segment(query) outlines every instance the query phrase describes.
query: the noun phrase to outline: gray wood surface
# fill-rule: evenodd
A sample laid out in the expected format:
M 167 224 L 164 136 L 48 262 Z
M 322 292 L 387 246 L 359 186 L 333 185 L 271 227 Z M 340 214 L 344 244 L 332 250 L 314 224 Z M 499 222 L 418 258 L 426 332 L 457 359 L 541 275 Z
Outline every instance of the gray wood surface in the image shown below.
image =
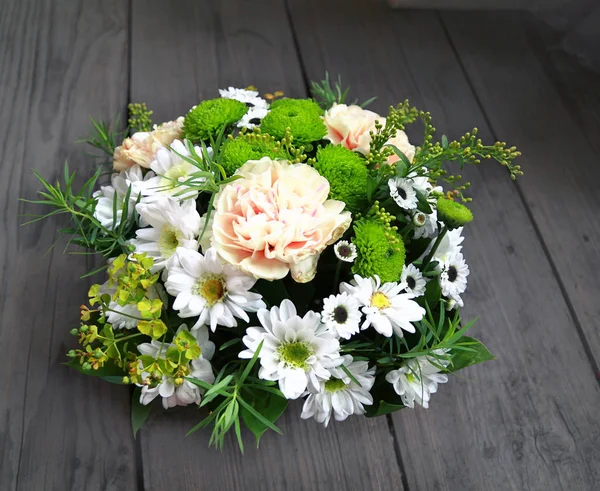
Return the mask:
M 595 360 L 597 368 L 600 363 L 600 333 L 598 321 L 600 314 L 600 277 L 589 272 L 600 270 L 600 250 L 597 245 L 600 240 L 600 197 L 595 186 L 600 179 L 599 155 L 591 147 L 578 122 L 569 111 L 531 44 L 527 24 L 520 16 L 499 14 L 493 17 L 477 13 L 467 19 L 445 12 L 443 18 L 459 56 L 479 97 L 494 132 L 518 146 L 524 154 L 522 162 L 527 171 L 519 183 L 522 194 L 535 221 L 544 244 L 548 249 L 579 328 L 590 348 L 589 353 Z
M 280 422 L 284 435 L 266 434 L 257 452 L 250 434 L 246 435 L 246 454 L 242 457 L 233 438 L 228 439 L 224 453 L 208 448 L 209 432 L 199 432 L 187 438 L 182 436 L 206 414 L 189 408 L 156 415 L 141 432 L 142 461 L 144 472 L 144 489 L 155 491 L 167 489 L 176 481 L 179 489 L 196 489 L 200 482 L 203 489 L 330 490 L 404 489 L 386 418 L 369 421 L 356 418 L 341 424 L 332 424 L 326 431 L 317 422 L 300 420 L 300 405 L 296 402 Z M 235 0 L 217 3 L 192 1 L 164 2 L 158 1 L 133 2 L 133 64 L 131 94 L 132 100 L 144 100 L 160 119 L 173 119 L 201 98 L 215 97 L 221 87 L 255 85 L 264 93 L 281 89 L 289 96 L 306 96 L 305 88 L 283 4 L 277 0 L 254 2 Z M 159 71 L 155 60 L 161 60 Z
M 118 0 L 99 2 L 75 1 L 45 2 L 13 0 L 2 2 L 0 26 L 0 192 L 2 207 L 2 228 L 0 234 L 0 267 L 3 288 L 0 297 L 0 456 L 0 487 L 1 491 L 26 490 L 133 490 L 136 485 L 134 446 L 128 421 L 129 395 L 126 389 L 87 378 L 63 366 L 66 351 L 74 345 L 69 329 L 78 326 L 78 306 L 86 300 L 86 282 L 78 279 L 85 271 L 85 258 L 64 255 L 60 244 L 49 255 L 43 255 L 54 241 L 54 233 L 65 221 L 49 221 L 25 227 L 19 225 L 26 220 L 17 214 L 43 211 L 18 202 L 19 197 L 35 199 L 39 187 L 31 168 L 52 180 L 61 176 L 63 163 L 67 159 L 85 175 L 91 175 L 95 169 L 90 159 L 82 158 L 83 146 L 72 143 L 86 131 L 91 116 L 110 118 L 125 108 L 127 93 L 127 6 Z
M 600 427 L 593 408 L 600 403 L 600 391 L 568 307 L 518 191 L 503 170 L 488 162 L 463 172 L 473 184 L 475 222 L 466 231 L 465 255 L 472 271 L 469 290 L 465 298 L 468 313 L 481 316 L 474 333 L 490 346 L 499 360 L 471 369 L 440 389 L 429 410 L 403 411 L 393 416 L 410 489 L 515 489 L 594 489 L 600 474 L 598 464 Z M 374 2 L 354 1 L 321 2 L 290 1 L 293 21 L 297 31 L 303 33 L 299 44 L 309 78 L 318 77 L 326 68 L 332 73 L 339 73 L 355 89 L 353 95 L 365 99 L 376 93 L 380 98 L 372 107 L 382 112 L 390 103 L 407 98 L 431 111 L 440 132 L 455 138 L 476 124 L 487 141 L 494 138 L 435 13 L 391 12 Z M 540 148 L 531 149 L 532 133 L 525 143 L 532 153 L 522 162 L 527 173 L 534 160 L 539 166 L 550 156 Z M 547 121 L 526 118 L 531 112 L 514 114 L 513 124 L 548 125 Z M 511 70 L 511 59 L 502 57 L 505 80 L 519 80 Z M 565 194 L 575 190 L 555 175 L 554 184 Z M 475 15 L 463 14 L 462 28 L 478 25 Z M 498 133 L 512 142 L 517 134 L 504 126 Z M 490 66 L 469 65 L 469 74 L 490 71 Z M 567 152 L 568 142 L 552 143 L 557 152 Z M 571 159 L 573 174 L 584 166 Z M 575 228 L 563 222 L 563 232 Z M 485 35 L 478 32 L 471 43 Z M 590 192 L 581 199 L 595 199 Z M 508 112 L 493 106 L 489 110 Z

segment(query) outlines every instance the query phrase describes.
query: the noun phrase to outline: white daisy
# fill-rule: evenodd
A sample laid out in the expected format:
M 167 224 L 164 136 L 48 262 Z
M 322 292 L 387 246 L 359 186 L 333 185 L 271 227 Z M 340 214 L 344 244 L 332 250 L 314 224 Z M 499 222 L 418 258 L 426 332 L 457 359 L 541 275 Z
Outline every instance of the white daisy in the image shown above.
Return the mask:
M 358 301 L 353 297 L 344 292 L 338 295 L 333 295 L 323 300 L 324 306 L 322 313 L 322 321 L 325 325 L 339 336 L 345 339 L 350 339 L 351 336 L 359 332 L 361 316 Z
M 306 419 L 314 417 L 317 422 L 323 423 L 326 428 L 333 413 L 335 421 L 344 421 L 349 416 L 354 414 L 361 415 L 365 413 L 364 405 L 371 405 L 374 401 L 369 392 L 375 381 L 375 366 L 369 369 L 367 361 L 354 361 L 351 355 L 345 355 L 343 364 L 359 384 L 353 381 L 342 368 L 338 367 L 330 369 L 331 379 L 319 382 L 319 392 L 309 393 L 304 403 L 301 418 Z
M 412 299 L 414 295 L 406 293 L 400 293 L 402 286 L 395 282 L 386 283 L 381 285 L 380 278 L 376 275 L 372 278 L 364 278 L 355 274 L 351 284 L 345 283 L 340 284 L 340 291 L 348 293 L 356 298 L 362 306 L 362 312 L 367 316 L 361 327 L 363 330 L 372 325 L 376 331 L 387 337 L 391 337 L 393 333 L 400 337 L 404 336 L 402 330 L 412 333 L 416 332 L 415 328 L 411 323 L 422 319 L 427 312 Z
M 124 306 L 119 305 L 117 301 L 111 300 L 108 306 L 109 310 L 106 314 L 107 321 L 112 325 L 113 329 L 132 329 L 136 328 L 141 318 L 141 314 L 138 309 L 136 304 L 128 304 Z M 158 298 L 166 305 L 168 299 L 165 291 L 163 287 L 160 283 L 155 283 L 147 290 L 146 297 L 152 300 Z M 113 294 L 116 289 L 106 289 L 109 294 Z M 104 288 L 107 288 L 105 283 Z
M 137 385 L 142 387 L 140 398 L 140 404 L 147 405 L 159 395 L 162 397 L 162 404 L 165 409 L 176 406 L 184 406 L 194 403 L 199 405 L 204 390 L 187 380 L 177 381 L 172 377 L 163 376 L 159 384 L 151 383 Z M 208 328 L 204 327 L 195 333 L 195 337 L 201 350 L 201 355 L 196 359 L 190 361 L 188 376 L 208 382 L 213 383 L 215 379 L 210 361 L 215 351 L 214 343 L 208 340 Z M 148 355 L 157 360 L 167 360 L 167 350 L 176 345 L 163 343 L 157 340 L 148 343 L 143 343 L 138 346 L 139 352 L 143 355 Z M 152 374 L 142 371 L 142 379 L 152 381 Z M 177 332 L 188 329 L 182 323 Z
M 181 156 L 189 157 L 190 153 L 184 144 L 179 140 L 174 140 L 171 144 L 171 149 L 162 147 L 158 150 L 150 164 L 150 168 L 156 173 L 155 177 L 148 179 L 141 190 L 147 201 L 152 201 L 160 197 L 169 196 L 177 200 L 183 200 L 197 197 L 199 191 L 179 184 L 193 178 L 193 174 L 201 170 Z M 205 178 L 194 178 L 194 184 L 202 184 L 205 180 Z M 194 147 L 197 155 L 202 155 L 202 149 L 199 147 Z
M 461 253 L 458 252 L 451 255 L 446 255 L 439 265 L 441 271 L 440 278 L 440 284 L 443 295 L 458 302 L 460 299 L 460 294 L 466 290 L 467 284 L 467 277 L 470 271 Z
M 434 259 L 438 261 L 443 261 L 445 258 L 461 252 L 462 248 L 462 243 L 465 237 L 462 236 L 463 226 L 455 229 L 448 231 L 440 243 L 434 254 Z M 435 240 L 433 240 L 425 255 L 428 254 Z
M 416 209 L 418 202 L 416 192 L 413 186 L 413 183 L 411 179 L 400 178 L 393 178 L 388 181 L 388 185 L 390 190 L 390 195 L 400 208 L 409 210 Z
M 458 307 L 462 308 L 464 306 L 464 302 L 460 296 L 456 295 L 455 298 L 448 298 L 445 303 L 445 308 L 447 311 L 451 311 Z
M 237 124 L 237 127 L 242 128 L 254 129 L 258 124 L 259 126 L 262 119 L 267 115 L 269 111 L 267 107 L 260 107 L 256 106 L 254 107 L 250 107 L 246 113 L 242 118 Z
M 419 269 L 412 264 L 404 266 L 401 277 L 400 284 L 405 292 L 412 294 L 416 297 L 424 295 L 427 281 L 423 276 Z
M 111 230 L 122 222 L 125 201 L 129 188 L 131 188 L 127 210 L 127 218 L 131 217 L 135 209 L 135 205 L 140 193 L 141 187 L 146 181 L 154 177 L 154 173 L 150 171 L 144 175 L 140 166 L 136 164 L 127 170 L 112 174 L 111 179 L 111 185 L 102 187 L 93 194 L 97 201 L 94 211 L 94 217 L 106 228 Z M 115 198 L 117 202 L 116 221 L 114 221 L 114 202 Z
M 136 238 L 130 241 L 138 253 L 144 253 L 154 258 L 153 272 L 159 271 L 165 268 L 178 247 L 197 250 L 199 245 L 196 239 L 199 233 L 200 217 L 196 209 L 196 204 L 194 200 L 187 200 L 180 203 L 172 199 L 163 197 L 153 203 L 138 203 L 136 208 L 141 217 L 149 224 L 150 228 L 144 228 L 136 230 Z
M 228 89 L 219 89 L 220 96 L 223 98 L 233 99 L 241 102 L 251 107 L 261 107 L 268 108 L 268 104 L 266 100 L 262 99 L 259 95 L 258 91 L 229 87 Z
M 448 382 L 447 374 L 439 373 L 450 364 L 447 355 L 448 350 L 435 350 L 435 357 L 430 355 L 413 358 L 406 362 L 401 368 L 388 372 L 385 377 L 388 382 L 392 384 L 396 393 L 401 396 L 402 402 L 406 407 L 414 408 L 415 402 L 425 408 L 428 408 L 431 394 L 437 392 L 438 384 Z
M 249 291 L 256 282 L 255 278 L 228 264 L 223 264 L 215 249 L 211 248 L 203 255 L 195 250 L 178 248 L 174 260 L 169 267 L 165 286 L 168 293 L 176 298 L 173 304 L 173 308 L 181 318 L 198 317 L 193 330 L 204 324 L 209 325 L 214 333 L 218 324 L 227 327 L 237 326 L 237 318 L 249 322 L 248 312 L 255 312 L 266 306 L 260 295 Z
M 337 258 L 342 261 L 351 263 L 356 259 L 357 255 L 357 249 L 355 245 L 349 242 L 344 240 L 339 240 L 334 246 L 334 252 Z
M 240 358 L 251 358 L 262 341 L 263 345 L 259 355 L 260 363 L 259 378 L 266 380 L 278 381 L 281 392 L 289 399 L 295 399 L 301 396 L 308 387 L 312 391 L 318 391 L 320 381 L 328 380 L 332 376 L 328 370 L 341 364 L 343 360 L 339 353 L 339 342 L 331 331 L 321 323 L 320 315 L 310 310 L 302 319 L 297 314 L 296 307 L 287 299 L 282 302 L 280 307 L 259 310 L 258 318 L 262 326 L 248 328 L 242 342 L 249 348 L 239 353 Z
M 426 214 L 416 210 L 412 216 L 412 221 L 415 226 L 414 233 L 414 238 L 428 238 L 432 237 L 436 234 L 437 230 L 437 210 L 433 209 L 431 214 Z

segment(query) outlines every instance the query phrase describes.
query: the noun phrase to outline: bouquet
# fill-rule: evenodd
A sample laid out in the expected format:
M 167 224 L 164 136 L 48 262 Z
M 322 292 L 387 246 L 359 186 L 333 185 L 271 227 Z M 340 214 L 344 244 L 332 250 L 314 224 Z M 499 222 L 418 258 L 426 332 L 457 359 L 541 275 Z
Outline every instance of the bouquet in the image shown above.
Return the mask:
M 129 105 L 129 129 L 118 133 L 111 124 L 92 120 L 95 132 L 86 141 L 109 156 L 110 184 L 103 177 L 103 166 L 77 191 L 74 174 L 65 166 L 64 181 L 52 184 L 38 175 L 44 189 L 36 202 L 53 208 L 41 218 L 64 213 L 70 217 L 69 242 L 104 256 L 101 271 L 106 280 L 89 288 L 89 305 L 81 306 L 81 325 L 71 330 L 79 346 L 68 351 L 68 365 L 83 373 L 133 387 L 132 420 L 135 434 L 147 417 L 154 401 L 166 408 L 190 405 L 208 409 L 192 431 L 212 426 L 211 444 L 222 447 L 226 433 L 232 428 L 243 451 L 242 424 L 259 439 L 267 429 L 280 432 L 275 423 L 292 399 L 303 399 L 302 417 L 327 425 L 354 415 L 379 416 L 407 407 L 428 407 L 432 396 L 454 371 L 493 358 L 484 345 L 467 334 L 474 322 L 464 322 L 460 313 L 470 271 L 462 252 L 463 230 L 473 218 L 465 192 L 469 184 L 446 168 L 493 159 L 505 166 L 514 180 L 522 171 L 512 162 L 520 153 L 500 142 L 487 146 L 478 138 L 476 129 L 456 141 L 436 140 L 430 114 L 413 107 L 406 101 L 390 109 L 386 117 L 365 109 L 366 104 L 346 103 L 348 90 L 327 79 L 312 85 L 314 99 L 284 98 L 281 91 L 261 97 L 255 88 L 220 90 L 220 97 L 199 102 L 184 116 L 156 126 L 145 104 Z M 418 122 L 425 133 L 418 146 L 410 142 L 404 129 Z

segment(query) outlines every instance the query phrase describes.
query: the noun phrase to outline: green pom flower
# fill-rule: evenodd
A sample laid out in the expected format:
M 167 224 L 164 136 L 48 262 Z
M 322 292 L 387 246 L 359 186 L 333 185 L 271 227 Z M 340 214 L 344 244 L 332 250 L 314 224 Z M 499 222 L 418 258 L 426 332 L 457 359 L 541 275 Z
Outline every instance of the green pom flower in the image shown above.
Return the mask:
M 220 98 L 202 101 L 185 116 L 183 127 L 183 136 L 189 140 L 196 142 L 209 139 L 209 137 L 218 134 L 222 127 L 226 125 L 230 125 L 240 120 L 248 110 L 244 103 L 232 99 Z
M 281 99 L 273 103 L 270 111 L 261 122 L 261 128 L 262 132 L 271 135 L 280 140 L 284 137 L 286 128 L 290 128 L 291 133 L 296 144 L 305 144 L 320 140 L 326 135 L 326 128 L 324 123 L 321 118 L 323 111 L 315 101 L 308 99 Z
M 363 160 L 358 154 L 339 145 L 331 145 L 318 149 L 314 166 L 317 171 L 330 182 L 330 198 L 343 201 L 351 212 L 356 213 L 363 209 L 367 201 L 366 187 L 368 176 L 368 170 Z
M 443 197 L 438 199 L 437 204 L 437 210 L 439 219 L 447 225 L 451 230 L 462 226 L 472 221 L 473 217 L 471 210 L 465 206 L 455 201 Z
M 266 156 L 275 159 L 287 159 L 288 155 L 274 139 L 274 138 L 267 135 L 258 135 L 250 133 L 235 138 L 227 139 L 224 143 L 221 150 L 221 162 L 228 176 L 234 175 L 235 171 L 249 160 L 258 160 Z
M 357 247 L 358 256 L 353 265 L 352 272 L 364 277 L 370 277 L 377 274 L 383 283 L 399 281 L 401 276 L 405 261 L 405 248 L 401 236 L 389 224 L 370 219 L 362 219 L 354 224 L 355 237 L 351 241 Z

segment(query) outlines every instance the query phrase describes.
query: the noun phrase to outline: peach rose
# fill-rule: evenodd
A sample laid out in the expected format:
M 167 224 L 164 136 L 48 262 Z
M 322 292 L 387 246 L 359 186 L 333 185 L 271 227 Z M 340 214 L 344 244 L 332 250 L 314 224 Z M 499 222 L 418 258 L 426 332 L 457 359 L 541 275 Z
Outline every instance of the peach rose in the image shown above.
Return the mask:
M 410 143 L 406 134 L 403 130 L 398 130 L 395 136 L 389 139 L 386 143 L 387 144 L 393 145 L 399 149 L 408 159 L 411 164 L 415 155 L 415 147 Z M 388 164 L 392 164 L 398 161 L 400 158 L 395 153 L 388 158 Z
M 136 164 L 148 169 L 152 160 L 158 149 L 170 144 L 176 139 L 180 137 L 182 132 L 183 117 L 177 118 L 177 120 L 165 123 L 159 126 L 155 126 L 154 130 L 150 132 L 138 132 L 123 141 L 122 145 L 116 148 L 113 157 L 113 167 L 115 171 L 119 171 L 126 170 Z
M 370 132 L 375 131 L 375 124 L 378 120 L 383 126 L 386 119 L 373 112 L 362 108 L 356 105 L 334 104 L 324 115 L 324 122 L 327 128 L 327 133 L 326 138 L 335 144 L 339 144 L 351 150 L 359 152 L 364 155 L 369 153 L 371 138 Z
M 325 247 L 336 241 L 348 228 L 351 222 L 351 213 L 344 210 L 344 202 L 327 199 L 330 188 L 328 181 L 313 168 L 306 164 L 292 165 L 285 161 L 275 161 L 265 157 L 257 161 L 248 161 L 235 173 L 243 177 L 224 186 L 216 197 L 211 243 L 224 260 L 259 278 L 270 280 L 282 279 L 290 270 L 294 280 L 303 283 L 314 279 L 318 258 Z

